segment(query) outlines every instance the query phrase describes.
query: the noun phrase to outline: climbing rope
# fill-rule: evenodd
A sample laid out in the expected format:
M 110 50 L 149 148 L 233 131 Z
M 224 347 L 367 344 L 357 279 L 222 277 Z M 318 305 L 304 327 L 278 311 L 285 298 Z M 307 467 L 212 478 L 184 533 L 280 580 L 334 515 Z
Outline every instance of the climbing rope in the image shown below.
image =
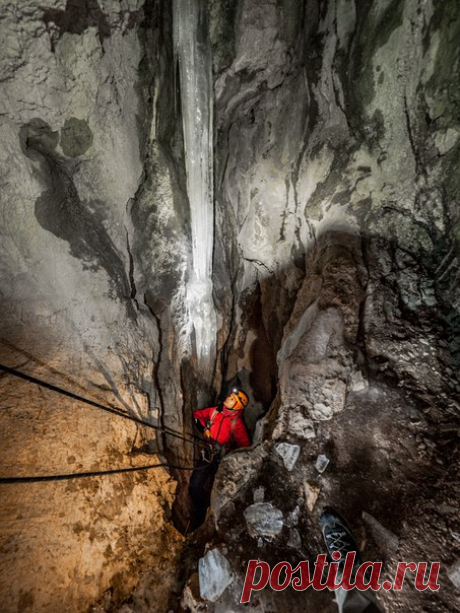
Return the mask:
M 17 377 L 91 406 L 129 420 L 155 430 L 182 440 L 207 447 L 209 443 L 192 434 L 193 438 L 186 437 L 167 427 L 157 426 L 136 417 L 127 414 L 118 409 L 106 406 L 26 374 L 0 363 L 0 370 Z M 28 476 L 0 477 L 0 484 L 10 484 L 55 481 L 89 477 L 93 477 L 147 470 L 163 467 L 171 469 L 191 471 L 196 470 L 204 470 L 208 466 L 198 467 L 194 467 L 175 465 L 164 462 L 161 463 L 132 467 L 102 471 L 83 472 L 59 474 Z
M 190 443 L 197 444 L 204 444 L 201 438 L 194 435 L 190 435 L 186 437 L 170 428 L 166 426 L 158 426 L 136 417 L 123 412 L 119 409 L 108 407 L 99 403 L 83 397 L 41 380 L 21 372 L 13 368 L 0 364 L 0 369 L 14 376 L 35 384 L 88 405 L 110 413 L 123 418 L 127 419 L 136 423 Z
M 34 476 L 26 476 L 0 477 L 0 484 L 32 483 L 37 482 L 55 481 L 75 479 L 78 478 L 104 476 L 114 474 L 126 473 L 152 469 L 162 467 L 173 469 L 191 471 L 196 469 L 193 467 L 188 467 L 169 464 L 164 462 L 155 464 L 145 465 L 137 467 L 131 467 L 101 471 L 84 472 L 57 474 Z M 201 467 L 197 467 L 198 471 Z

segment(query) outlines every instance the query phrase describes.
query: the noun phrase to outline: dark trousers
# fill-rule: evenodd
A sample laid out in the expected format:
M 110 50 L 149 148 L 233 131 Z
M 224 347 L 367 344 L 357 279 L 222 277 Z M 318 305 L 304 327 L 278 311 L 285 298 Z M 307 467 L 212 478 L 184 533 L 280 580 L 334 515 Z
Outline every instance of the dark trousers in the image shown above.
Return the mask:
M 205 519 L 207 510 L 210 504 L 210 500 L 213 483 L 218 468 L 219 462 L 217 457 L 209 462 L 202 459 L 198 460 L 189 482 L 189 493 L 191 501 L 191 520 L 190 525 L 193 530 L 199 527 Z

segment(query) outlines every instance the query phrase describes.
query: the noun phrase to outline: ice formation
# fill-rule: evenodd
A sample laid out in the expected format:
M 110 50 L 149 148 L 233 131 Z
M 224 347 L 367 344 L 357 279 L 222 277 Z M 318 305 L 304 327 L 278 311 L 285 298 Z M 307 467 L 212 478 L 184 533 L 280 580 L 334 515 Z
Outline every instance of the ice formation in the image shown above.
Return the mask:
M 282 458 L 285 466 L 288 471 L 292 471 L 300 453 L 300 446 L 282 442 L 278 444 L 275 448 L 278 453 Z
M 192 250 L 192 266 L 187 287 L 187 305 L 190 325 L 195 331 L 196 352 L 201 373 L 206 377 L 210 375 L 214 363 L 216 342 L 217 322 L 212 293 L 212 262 L 214 231 L 213 185 L 213 94 L 211 49 L 209 39 L 205 3 L 201 0 L 174 0 L 174 38 L 175 54 L 179 63 L 181 99 L 187 176 L 187 188 L 191 214 Z
M 254 503 L 245 509 L 244 514 L 249 535 L 253 537 L 261 536 L 268 540 L 272 540 L 282 531 L 284 523 L 282 511 L 269 503 L 261 502 L 263 503 Z
M 203 599 L 215 602 L 221 596 L 225 589 L 229 586 L 233 579 L 229 563 L 223 554 L 217 548 L 211 550 L 202 558 L 199 561 L 198 567 L 199 571 L 199 578 L 200 594 Z

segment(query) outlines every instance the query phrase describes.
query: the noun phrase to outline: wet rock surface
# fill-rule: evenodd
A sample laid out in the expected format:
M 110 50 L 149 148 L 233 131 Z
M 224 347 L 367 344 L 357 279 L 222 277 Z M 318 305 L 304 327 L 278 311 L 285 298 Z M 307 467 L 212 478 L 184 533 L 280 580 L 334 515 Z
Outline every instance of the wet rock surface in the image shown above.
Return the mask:
M 153 365 L 161 362 L 161 329 L 146 303 L 136 258 L 136 223 L 129 208 L 145 178 L 145 149 L 152 112 L 144 102 L 157 69 L 145 81 L 145 42 L 157 29 L 154 3 L 78 2 L 44 1 L 0 6 L 0 29 L 4 43 L 0 55 L 1 104 L 0 237 L 0 362 L 101 404 L 154 422 L 160 418 L 160 393 Z M 87 611 L 92 604 L 104 609 L 119 607 L 142 579 L 145 568 L 152 568 L 150 583 L 156 583 L 155 607 L 163 611 L 177 582 L 173 571 L 180 554 L 182 539 L 169 520 L 177 486 L 163 468 L 153 471 L 44 483 L 1 485 L 1 577 L 2 607 L 5 611 Z M 159 462 L 159 457 L 144 453 L 155 436 L 147 429 L 1 373 L 2 476 L 34 476 L 115 470 Z

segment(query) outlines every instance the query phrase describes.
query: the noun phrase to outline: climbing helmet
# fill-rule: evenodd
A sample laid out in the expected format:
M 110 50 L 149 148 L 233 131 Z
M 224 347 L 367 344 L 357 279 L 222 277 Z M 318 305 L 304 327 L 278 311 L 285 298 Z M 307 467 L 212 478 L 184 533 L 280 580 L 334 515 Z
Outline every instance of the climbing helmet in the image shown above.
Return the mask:
M 233 410 L 241 410 L 245 408 L 248 403 L 248 397 L 246 393 L 242 390 L 237 388 L 233 388 L 232 391 L 231 395 L 235 400 L 235 406 L 234 404 Z

